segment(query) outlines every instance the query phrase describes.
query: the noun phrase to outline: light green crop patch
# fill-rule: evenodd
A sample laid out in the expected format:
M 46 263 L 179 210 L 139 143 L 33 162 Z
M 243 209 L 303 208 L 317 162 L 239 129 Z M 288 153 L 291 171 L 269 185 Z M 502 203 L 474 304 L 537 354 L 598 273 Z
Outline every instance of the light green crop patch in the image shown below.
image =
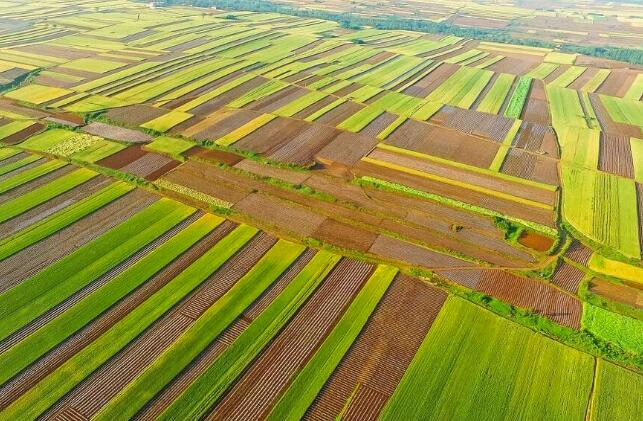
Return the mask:
M 174 110 L 147 122 L 141 125 L 140 127 L 149 129 L 154 130 L 160 132 L 164 132 L 181 123 L 187 120 L 192 117 L 192 114 L 180 111 Z
M 31 84 L 7 93 L 5 97 L 38 105 L 48 102 L 72 93 L 74 91 L 62 88 L 51 87 L 35 84 Z

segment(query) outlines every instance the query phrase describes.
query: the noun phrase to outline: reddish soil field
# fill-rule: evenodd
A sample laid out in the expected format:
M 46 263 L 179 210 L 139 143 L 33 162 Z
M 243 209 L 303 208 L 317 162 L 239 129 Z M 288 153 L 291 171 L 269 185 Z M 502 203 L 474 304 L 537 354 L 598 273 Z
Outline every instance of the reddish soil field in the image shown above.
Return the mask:
M 179 165 L 181 163 L 166 156 L 150 152 L 146 152 L 141 156 L 140 156 L 119 168 L 121 171 L 132 174 L 136 176 L 145 178 L 150 181 L 152 181 Z M 135 151 L 131 154 L 134 155 Z M 126 155 L 125 158 L 129 158 Z
M 560 64 L 558 67 L 547 76 L 543 79 L 543 81 L 546 85 L 550 83 L 564 73 L 565 73 L 566 70 L 570 68 L 570 66 L 569 65 Z
M 569 264 L 570 263 L 563 262 L 556 270 L 553 276 L 552 281 L 554 284 L 573 294 L 577 294 L 579 286 L 584 276 L 584 272 Z
M 333 163 L 338 163 L 349 166 L 356 163 L 376 146 L 378 140 L 374 138 L 346 132 L 337 136 L 333 141 L 323 148 L 320 152 L 315 155 L 315 160 L 325 165 L 329 165 Z
M 442 270 L 437 270 L 434 272 L 441 277 L 460 285 L 470 289 L 475 289 L 480 281 L 484 270 L 472 268 L 466 269 Z
M 529 278 L 519 277 L 508 272 L 493 270 L 485 270 L 476 289 L 482 292 L 498 298 L 515 306 L 532 310 L 562 325 L 579 330 L 582 311 L 582 305 L 579 300 L 539 281 Z
M 147 154 L 147 151 L 142 150 L 141 146 L 131 146 L 116 153 L 97 162 L 97 165 L 113 169 L 119 169 L 141 158 Z
M 405 94 L 423 98 L 427 96 L 461 67 L 453 64 L 443 63 L 426 76 L 408 88 L 404 90 Z
M 328 112 L 323 115 L 315 121 L 322 124 L 333 126 L 337 125 L 362 109 L 365 106 L 351 101 L 347 101 Z
M 524 232 L 519 236 L 518 242 L 522 245 L 526 247 L 540 252 L 544 252 L 550 249 L 554 243 L 554 240 L 548 237 L 532 232 Z
M 309 127 L 299 133 L 281 146 L 268 156 L 270 159 L 282 162 L 291 163 L 302 165 L 307 165 L 314 162 L 314 155 L 327 145 L 342 132 L 337 129 L 319 124 L 312 123 Z
M 332 95 L 328 95 L 315 103 L 305 108 L 297 113 L 293 115 L 293 118 L 300 119 L 304 119 L 309 116 L 326 106 L 333 102 L 338 98 Z
M 593 76 L 597 74 L 600 69 L 591 67 L 585 70 L 580 76 L 569 85 L 567 87 L 571 89 L 580 90 L 585 84 L 591 80 Z
M 629 136 L 627 136 L 605 133 L 601 133 L 600 140 L 599 161 L 598 166 L 600 170 L 628 178 L 634 178 L 634 166 Z
M 207 149 L 200 146 L 195 146 L 184 153 L 185 156 L 199 160 L 202 160 L 213 163 L 222 163 L 228 165 L 233 166 L 243 160 L 243 157 L 229 152 L 211 149 Z
M 310 176 L 309 172 L 302 171 L 295 171 L 263 164 L 257 161 L 246 159 L 233 166 L 236 168 L 242 170 L 264 177 L 269 177 L 285 181 L 296 185 L 304 183 Z
M 111 120 L 130 126 L 138 126 L 148 121 L 152 120 L 165 114 L 165 110 L 147 105 L 141 104 L 137 105 L 134 105 L 118 108 L 111 109 L 107 111 L 106 116 Z
M 347 259 L 343 259 L 328 276 L 323 283 L 279 335 L 246 370 L 243 375 L 222 400 L 207 419 L 232 421 L 264 418 L 268 413 L 290 381 L 313 354 L 319 345 L 330 332 L 354 296 L 373 270 L 373 266 L 365 263 Z
M 375 420 L 386 402 L 394 391 L 446 299 L 447 294 L 408 276 L 399 275 L 390 286 L 366 325 L 305 415 L 304 419 L 325 421 L 338 418 L 351 397 L 342 419 Z M 369 391 L 374 391 L 383 398 L 373 400 L 369 398 Z
M 327 218 L 315 231 L 312 235 L 312 237 L 326 243 L 345 248 L 365 252 L 371 247 L 378 234 L 360 228 L 337 221 L 333 219 Z
M 289 118 L 278 117 L 236 142 L 231 146 L 235 149 L 250 151 L 264 155 L 270 155 L 279 149 L 279 148 L 310 127 L 310 123 Z
M 394 260 L 415 266 L 419 266 L 430 269 L 460 267 L 471 267 L 475 264 L 436 252 L 420 246 L 381 234 L 368 251 L 386 260 Z
M 445 128 L 409 119 L 398 128 L 386 139 L 386 143 L 402 148 L 442 158 L 487 169 L 497 154 L 498 146 L 497 142 L 486 141 L 454 129 Z
M 541 61 L 535 60 L 532 56 L 521 54 L 511 54 L 504 51 L 500 53 L 506 57 L 486 68 L 488 70 L 496 72 L 507 73 L 521 75 L 527 73 L 538 65 Z
M 593 278 L 589 283 L 589 291 L 592 293 L 608 299 L 614 301 L 626 304 L 639 309 L 643 309 L 643 295 L 639 289 L 623 284 L 619 284 L 611 282 L 598 278 Z

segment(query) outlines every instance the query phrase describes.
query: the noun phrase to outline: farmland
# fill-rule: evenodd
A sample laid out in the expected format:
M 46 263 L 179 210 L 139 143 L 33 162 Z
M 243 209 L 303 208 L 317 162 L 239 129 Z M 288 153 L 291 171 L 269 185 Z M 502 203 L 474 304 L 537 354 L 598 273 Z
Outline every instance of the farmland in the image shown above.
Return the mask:
M 639 415 L 642 381 L 643 171 L 642 68 L 635 55 L 643 15 L 634 7 L 615 3 L 571 2 L 568 9 L 539 10 L 524 3 L 432 2 L 353 2 L 350 10 L 340 1 L 207 2 L 212 8 L 119 1 L 73 4 L 60 0 L 41 5 L 9 0 L 0 9 L 0 419 L 119 420 L 123 419 L 310 420 L 484 419 L 633 420 Z

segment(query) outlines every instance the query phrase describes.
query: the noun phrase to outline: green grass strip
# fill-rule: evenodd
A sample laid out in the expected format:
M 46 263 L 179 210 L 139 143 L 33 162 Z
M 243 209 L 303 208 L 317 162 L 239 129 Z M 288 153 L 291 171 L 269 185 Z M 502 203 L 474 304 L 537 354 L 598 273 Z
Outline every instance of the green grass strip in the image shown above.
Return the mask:
M 35 419 L 134 339 L 208 278 L 249 241 L 255 236 L 258 230 L 252 227 L 241 225 L 219 242 L 171 281 L 109 329 L 93 342 L 64 363 L 1 412 L 0 421 L 26 420 Z
M 170 263 L 222 223 L 224 219 L 211 215 L 205 215 L 158 247 L 152 252 L 118 275 L 108 283 L 90 294 L 68 310 L 42 327 L 7 351 L 0 355 L 0 384 L 8 380 L 87 324 L 137 288 Z
M 52 160 L 36 167 L 22 172 L 0 182 L 0 194 L 7 192 L 26 183 L 63 167 L 68 164 L 65 162 L 56 160 Z
M 0 261 L 49 236 L 104 206 L 135 188 L 133 186 L 123 182 L 116 182 L 96 193 L 28 227 L 9 237 L 0 240 Z
M 193 213 L 195 209 L 167 199 L 161 199 L 155 203 L 126 221 L 14 287 L 0 295 L 0 338 L 3 339 L 67 298 L 97 278 L 110 270 Z
M 200 375 L 163 413 L 157 420 L 201 419 L 244 370 L 245 368 L 282 329 L 317 288 L 339 261 L 342 257 L 323 250 L 318 252 L 315 256 L 289 284 L 284 290 L 246 329 L 229 348 L 222 353 L 205 372 Z
M 375 271 L 353 301 L 333 330 L 299 373 L 272 410 L 267 419 L 273 421 L 300 420 L 304 415 L 324 385 L 353 343 L 363 328 L 397 273 L 397 269 L 389 266 L 379 265 Z
M 36 161 L 42 158 L 36 155 L 31 155 L 20 160 L 4 165 L 0 167 L 0 176 L 23 167 Z
M 505 110 L 505 116 L 508 117 L 518 119 L 520 118 L 524 105 L 529 93 L 532 81 L 532 78 L 527 76 L 521 76 L 516 84 L 515 88 L 510 99 L 506 109 Z
M 286 270 L 304 251 L 306 247 L 280 239 L 239 281 L 208 309 L 167 349 L 135 379 L 119 393 L 93 417 L 93 421 L 131 418 L 152 398 L 160 391 L 214 340 Z
M 4 203 L 0 205 L 0 223 L 7 221 L 68 191 L 98 176 L 98 173 L 88 169 L 81 168 L 31 191 Z

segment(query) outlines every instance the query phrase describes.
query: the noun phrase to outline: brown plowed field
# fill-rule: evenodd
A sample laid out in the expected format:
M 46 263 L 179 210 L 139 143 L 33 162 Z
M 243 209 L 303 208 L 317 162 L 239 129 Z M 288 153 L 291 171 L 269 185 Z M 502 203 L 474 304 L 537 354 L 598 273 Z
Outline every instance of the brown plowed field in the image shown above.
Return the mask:
M 107 111 L 106 116 L 111 120 L 130 126 L 138 126 L 148 121 L 152 120 L 165 114 L 165 110 L 147 105 L 143 104 L 133 105 L 124 107 L 111 109 Z
M 270 113 L 296 100 L 310 92 L 308 90 L 295 86 L 290 86 L 275 93 L 267 97 L 263 98 L 248 105 L 247 108 L 264 113 Z
M 143 191 L 137 190 L 91 214 L 76 223 L 61 230 L 53 235 L 6 259 L 0 265 L 0 290 L 4 291 L 41 270 L 46 266 L 60 259 L 125 220 L 157 199 L 154 195 Z
M 351 101 L 347 101 L 327 112 L 320 117 L 315 121 L 319 123 L 331 126 L 335 126 L 342 122 L 362 109 L 365 106 Z
M 635 70 L 627 69 L 613 69 L 606 79 L 596 91 L 596 93 L 606 95 L 619 97 L 623 97 L 627 92 L 636 77 L 640 72 Z
M 46 127 L 46 125 L 41 123 L 36 122 L 30 126 L 13 134 L 2 139 L 2 143 L 9 145 L 14 145 L 19 143 L 34 135 L 43 131 Z
M 355 389 L 365 387 L 381 394 L 386 399 L 376 399 L 372 404 L 369 411 L 356 418 L 363 421 L 376 419 L 387 399 L 391 396 L 445 301 L 447 294 L 408 276 L 400 275 L 393 282 L 374 311 L 366 325 L 305 415 L 304 419 L 325 421 L 335 419 L 339 416 Z M 352 400 L 346 410 L 350 412 L 354 405 L 360 405 L 360 400 Z
M 516 149 L 512 148 L 508 153 L 501 168 L 501 172 L 509 175 L 552 185 L 559 185 L 557 165 L 557 161 L 533 154 L 520 149 Z
M 386 139 L 386 143 L 402 148 L 411 150 L 483 168 L 488 168 L 497 153 L 498 143 L 482 140 L 473 136 L 454 129 L 441 127 L 409 119 L 398 128 Z
M 342 223 L 328 217 L 315 231 L 312 235 L 312 237 L 326 243 L 349 249 L 365 252 L 369 249 L 377 237 L 376 233 L 354 226 Z
M 559 156 L 558 146 L 553 128 L 535 123 L 523 122 L 514 140 L 514 146 L 554 158 L 558 158 Z
M 471 289 L 476 289 L 482 277 L 483 271 L 479 269 L 456 269 L 452 270 L 438 270 L 434 272 L 442 277 L 447 279 L 450 281 Z
M 370 158 L 408 168 L 426 173 L 435 175 L 453 180 L 465 181 L 471 185 L 478 186 L 504 193 L 517 197 L 532 200 L 543 204 L 554 205 L 557 199 L 557 195 L 553 192 L 511 181 L 499 179 L 496 177 L 486 175 L 440 163 L 380 149 L 376 149 L 367 156 Z
M 193 133 L 191 137 L 197 140 L 207 140 L 205 139 L 215 140 L 239 128 L 259 116 L 261 114 L 254 111 L 244 110 L 239 110 L 208 127 L 196 133 Z M 186 130 L 193 132 L 192 128 Z
M 191 113 L 202 116 L 206 116 L 214 112 L 227 104 L 233 100 L 240 97 L 251 90 L 267 82 L 268 80 L 262 77 L 258 76 L 254 78 L 200 105 L 188 111 Z
M 509 73 L 518 75 L 522 75 L 528 72 L 537 66 L 540 62 L 533 59 L 533 56 L 521 55 L 513 55 L 503 51 L 501 54 L 506 56 L 506 57 L 486 68 L 488 70 L 496 72 Z
M 532 82 L 529 95 L 522 112 L 522 119 L 526 121 L 537 123 L 547 126 L 551 126 L 551 118 L 544 85 L 542 81 L 534 79 Z
M 600 68 L 589 67 L 576 79 L 569 85 L 567 87 L 571 89 L 579 90 L 597 74 Z
M 420 266 L 428 269 L 452 267 L 464 267 L 475 266 L 472 263 L 430 250 L 426 248 L 391 237 L 381 234 L 368 251 L 387 260 L 393 260 L 416 266 Z
M 310 127 L 310 123 L 288 118 L 278 117 L 246 136 L 232 145 L 234 149 L 246 150 L 265 155 L 271 154 L 295 137 Z
M 316 251 L 308 248 L 285 273 L 263 293 L 261 297 L 248 307 L 241 316 L 232 324 L 199 356 L 178 376 L 137 415 L 137 420 L 154 420 L 180 395 L 194 380 L 206 370 L 227 347 L 231 345 L 246 328 L 284 289 L 315 255 Z
M 565 254 L 565 257 L 570 259 L 585 266 L 587 265 L 591 256 L 593 252 L 592 250 L 576 240 L 575 239 Z
M 297 185 L 306 181 L 310 176 L 309 172 L 299 171 L 293 171 L 283 168 L 272 166 L 268 166 L 256 161 L 250 159 L 246 159 L 234 165 L 235 168 L 249 172 L 264 177 L 269 177 L 281 180 Z
M 639 289 L 623 284 L 619 284 L 611 282 L 598 278 L 593 278 L 589 283 L 589 291 L 592 293 L 608 299 L 614 301 L 626 304 L 639 309 L 643 309 L 643 295 Z
M 443 62 L 426 76 L 408 88 L 404 90 L 405 94 L 423 98 L 427 96 L 458 70 L 460 66 Z
M 344 258 L 333 270 L 314 294 L 299 311 L 296 316 L 248 368 L 236 384 L 223 398 L 208 418 L 227 421 L 257 419 L 265 417 L 290 381 L 313 354 L 319 345 L 332 329 L 334 325 L 373 270 L 372 265 Z
M 101 160 L 97 161 L 97 165 L 113 169 L 119 169 L 134 162 L 147 154 L 147 152 L 142 149 L 141 146 L 135 145 L 124 149 Z
M 584 272 L 569 264 L 570 263 L 563 262 L 556 270 L 553 276 L 552 281 L 554 284 L 573 294 L 577 294 L 580 283 L 585 274 Z
M 582 312 L 582 305 L 579 300 L 539 281 L 529 278 L 516 276 L 508 272 L 496 270 L 485 270 L 479 283 L 477 289 L 482 292 L 498 298 L 515 306 L 532 310 L 562 325 L 575 329 L 579 329 Z
M 300 119 L 304 119 L 309 116 L 316 112 L 322 108 L 338 99 L 332 95 L 328 95 L 293 115 L 293 118 Z
M 479 112 L 471 110 L 465 110 L 449 106 L 443 106 L 429 121 L 432 123 L 457 130 L 461 132 L 493 140 L 501 144 L 515 120 L 503 116 Z
M 600 142 L 599 161 L 598 166 L 600 170 L 624 177 L 629 178 L 634 178 L 634 165 L 629 137 L 627 136 L 605 133 L 601 133 Z
M 404 173 L 364 162 L 361 162 L 353 167 L 353 173 L 357 176 L 362 176 L 366 175 L 409 186 L 420 190 L 429 192 L 452 198 L 460 201 L 484 207 L 520 218 L 540 223 L 547 226 L 555 227 L 554 216 L 551 210 L 536 208 L 523 204 L 498 198 L 493 198 L 487 195 L 468 190 L 464 192 L 462 188 L 448 185 L 441 182 L 431 180 Z
M 200 146 L 195 146 L 184 153 L 185 156 L 199 160 L 203 160 L 212 163 L 221 163 L 231 166 L 233 166 L 245 159 L 241 156 L 233 153 L 211 149 L 207 149 Z
M 95 122 L 83 127 L 83 132 L 84 131 L 90 134 L 110 139 L 134 143 L 146 143 L 152 141 L 152 136 L 149 135 L 136 130 L 129 129 L 98 122 Z
M 320 152 L 315 155 L 315 160 L 323 164 L 328 165 L 334 163 L 338 163 L 349 166 L 356 164 L 361 158 L 365 156 L 375 147 L 378 142 L 376 138 L 345 132 L 339 135 L 330 143 L 323 148 Z
M 271 154 L 268 157 L 273 160 L 288 163 L 303 165 L 314 163 L 314 156 L 334 139 L 342 132 L 337 129 L 319 124 L 314 123 L 307 128 L 294 136 Z
M 359 134 L 367 136 L 375 137 L 382 131 L 386 128 L 394 121 L 398 118 L 395 114 L 384 112 L 379 116 L 371 122 L 359 132 Z
M 150 181 L 152 181 L 179 165 L 181 163 L 163 155 L 148 152 L 143 156 L 132 162 L 120 168 L 121 171 L 132 174 L 139 177 L 143 177 Z
M 277 240 L 263 233 L 262 232 L 212 276 L 164 317 L 155 323 L 140 337 L 131 343 L 117 355 L 76 388 L 76 392 L 63 399 L 58 405 L 63 406 L 69 405 L 89 418 L 93 415 L 168 347 L 204 312 L 243 276 L 270 248 Z

